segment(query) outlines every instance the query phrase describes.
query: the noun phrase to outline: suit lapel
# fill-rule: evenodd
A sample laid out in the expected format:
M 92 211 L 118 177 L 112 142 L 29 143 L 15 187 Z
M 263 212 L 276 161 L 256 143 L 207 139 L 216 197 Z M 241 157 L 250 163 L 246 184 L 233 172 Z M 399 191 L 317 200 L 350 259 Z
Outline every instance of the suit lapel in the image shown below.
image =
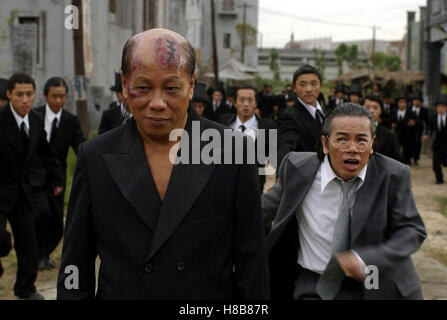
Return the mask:
M 299 123 L 303 123 L 308 129 L 308 130 L 313 133 L 311 134 L 318 139 L 320 135 L 320 128 L 316 121 L 310 114 L 304 106 L 298 101 L 296 105 L 296 109 L 298 113 Z
M 312 185 L 321 163 L 318 159 L 316 154 L 311 157 L 300 157 L 298 161 L 292 165 L 294 165 L 293 170 L 289 169 L 287 173 L 287 182 L 284 188 L 284 193 L 279 206 L 277 215 L 275 218 L 275 227 L 269 235 L 268 250 L 272 248 L 276 241 L 282 233 L 284 229 L 288 224 L 291 218 L 295 216 L 296 209 L 303 201 Z
M 156 254 L 156 253 L 175 231 L 178 226 L 183 220 L 206 185 L 217 165 L 213 164 L 208 165 L 202 164 L 178 164 L 173 167 L 170 179 L 161 210 L 159 220 L 155 232 L 149 253 L 148 260 Z M 200 134 L 204 129 L 204 122 L 202 122 L 194 109 L 190 107 L 188 119 L 185 131 L 189 133 L 190 143 L 192 146 L 191 139 L 192 121 L 200 121 Z M 190 148 L 190 157 L 193 151 Z M 187 146 L 181 146 L 182 149 Z
M 113 179 L 123 195 L 127 199 L 138 215 L 142 219 L 149 229 L 153 231 L 156 225 L 161 202 L 154 183 L 152 177 L 146 158 L 141 140 L 134 120 L 127 123 L 120 147 L 120 153 L 114 154 L 104 154 L 103 157 Z
M 377 194 L 380 190 L 378 179 L 378 175 L 375 162 L 375 158 L 376 157 L 372 156 L 368 163 L 368 166 L 364 184 L 362 186 L 358 191 L 355 201 L 354 206 L 353 213 L 351 219 L 351 246 L 359 235 L 363 227 L 374 207 L 374 203 L 378 198 Z
M 3 119 L 3 124 L 2 126 L 7 134 L 6 135 L 12 144 L 19 154 L 23 157 L 25 156 L 24 152 L 24 148 L 22 142 L 22 138 L 16 121 L 10 109 L 10 105 L 7 105 L 2 108 L 6 108 L 2 111 L 4 111 L 5 115 Z
M 43 123 L 40 122 L 37 116 L 34 112 L 30 112 L 29 115 L 29 121 L 30 125 L 29 132 L 29 140 L 27 154 L 27 158 L 32 156 L 34 152 L 35 151 L 41 135 L 43 128 Z

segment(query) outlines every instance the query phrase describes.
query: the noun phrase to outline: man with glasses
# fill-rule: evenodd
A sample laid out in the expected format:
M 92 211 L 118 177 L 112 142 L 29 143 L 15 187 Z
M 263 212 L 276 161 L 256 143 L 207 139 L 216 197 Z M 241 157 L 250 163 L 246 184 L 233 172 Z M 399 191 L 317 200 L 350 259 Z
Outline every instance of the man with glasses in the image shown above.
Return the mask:
M 263 215 L 268 226 L 274 217 L 273 228 L 267 238 L 267 248 L 269 256 L 271 295 L 273 299 L 422 299 L 420 282 L 414 268 L 410 255 L 417 251 L 426 236 L 425 227 L 417 209 L 411 189 L 409 167 L 374 152 L 372 147 L 375 137 L 374 118 L 368 110 L 359 105 L 348 103 L 339 106 L 327 116 L 323 125 L 318 153 L 289 153 L 281 163 L 277 182 L 272 190 L 264 194 L 262 199 Z

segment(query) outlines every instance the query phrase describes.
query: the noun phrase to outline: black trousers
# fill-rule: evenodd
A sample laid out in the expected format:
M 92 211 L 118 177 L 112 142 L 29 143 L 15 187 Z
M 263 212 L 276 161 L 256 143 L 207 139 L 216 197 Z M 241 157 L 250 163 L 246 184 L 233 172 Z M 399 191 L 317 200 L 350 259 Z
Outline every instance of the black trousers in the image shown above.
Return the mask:
M 411 158 L 415 160 L 413 161 L 419 161 L 422 147 L 422 134 L 419 134 L 413 143 L 410 148 L 411 150 Z
M 447 167 L 447 150 L 443 150 L 441 151 L 437 150 L 433 150 L 433 170 L 435 174 L 437 182 L 443 182 L 443 174 L 441 165 L 443 165 Z
M 40 188 L 33 188 L 33 208 L 35 219 L 36 234 L 39 250 L 39 257 L 48 257 L 57 246 L 62 238 L 63 234 L 63 203 L 64 199 L 62 194 L 56 197 L 52 193 L 52 189 L 45 187 Z
M 295 282 L 294 300 L 321 300 L 321 299 L 316 290 L 316 286 L 320 277 L 319 274 L 303 268 L 298 265 L 298 275 Z M 335 296 L 334 300 L 363 300 L 363 287 L 361 283 L 359 283 L 353 279 L 346 277 L 345 276 L 341 285 L 339 293 Z
M 4 212 L 11 226 L 14 239 L 14 247 L 17 258 L 17 270 L 16 281 L 14 285 L 14 291 L 15 295 L 21 298 L 25 298 L 37 290 L 34 285 L 37 275 L 37 268 L 39 256 L 35 230 L 34 215 L 31 207 L 27 200 L 23 191 L 21 191 L 12 210 L 9 212 Z

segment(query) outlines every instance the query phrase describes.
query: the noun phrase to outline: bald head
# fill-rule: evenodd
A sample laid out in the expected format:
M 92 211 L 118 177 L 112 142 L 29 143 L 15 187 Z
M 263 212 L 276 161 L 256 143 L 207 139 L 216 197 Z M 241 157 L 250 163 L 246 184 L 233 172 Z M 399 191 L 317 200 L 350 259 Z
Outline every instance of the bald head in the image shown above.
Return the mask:
M 172 31 L 165 29 L 158 28 L 148 30 L 137 34 L 127 41 L 123 49 L 121 70 L 126 78 L 130 73 L 141 65 L 145 63 L 144 59 L 150 59 L 157 62 L 161 67 L 167 68 L 184 69 L 184 71 L 192 76 L 194 74 L 196 61 L 194 50 L 188 41 L 180 35 Z

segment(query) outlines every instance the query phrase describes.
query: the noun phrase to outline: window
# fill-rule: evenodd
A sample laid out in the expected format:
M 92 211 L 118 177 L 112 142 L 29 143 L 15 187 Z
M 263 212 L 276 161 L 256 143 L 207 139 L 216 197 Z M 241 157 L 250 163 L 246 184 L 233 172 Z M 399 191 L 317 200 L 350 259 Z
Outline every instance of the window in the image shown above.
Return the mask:
M 441 8 L 442 4 L 441 0 L 434 0 L 433 2 L 432 0 L 431 13 L 432 15 L 436 15 L 440 13 L 441 12 Z
M 222 11 L 225 12 L 233 12 L 234 10 L 234 0 L 223 0 L 222 3 Z
M 40 40 L 41 42 L 40 35 L 40 21 L 39 17 L 35 16 L 27 17 L 29 16 L 23 16 L 18 18 L 19 24 L 20 25 L 28 25 L 35 26 L 37 31 L 36 44 L 35 50 L 36 56 L 36 63 L 39 64 L 41 63 L 41 59 L 40 44 L 41 46 Z
M 116 13 L 116 0 L 109 0 L 109 12 L 112 13 Z
M 224 33 L 223 38 L 223 48 L 226 49 L 230 49 L 231 47 L 231 34 L 229 33 Z

